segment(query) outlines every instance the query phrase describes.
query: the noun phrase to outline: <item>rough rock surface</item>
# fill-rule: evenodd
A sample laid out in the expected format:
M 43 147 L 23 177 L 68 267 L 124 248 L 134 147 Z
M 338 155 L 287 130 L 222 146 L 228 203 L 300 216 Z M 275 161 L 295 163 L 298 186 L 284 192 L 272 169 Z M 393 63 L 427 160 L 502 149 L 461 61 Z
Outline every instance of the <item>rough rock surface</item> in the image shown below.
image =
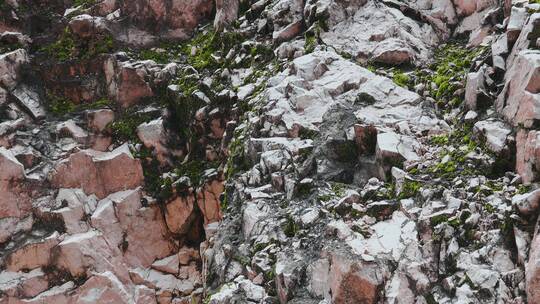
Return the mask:
M 0 303 L 321 303 L 540 303 L 540 239 L 539 233 L 540 183 L 540 5 L 538 1 L 388 0 L 276 0 L 260 1 L 216 0 L 96 0 L 0 0 Z

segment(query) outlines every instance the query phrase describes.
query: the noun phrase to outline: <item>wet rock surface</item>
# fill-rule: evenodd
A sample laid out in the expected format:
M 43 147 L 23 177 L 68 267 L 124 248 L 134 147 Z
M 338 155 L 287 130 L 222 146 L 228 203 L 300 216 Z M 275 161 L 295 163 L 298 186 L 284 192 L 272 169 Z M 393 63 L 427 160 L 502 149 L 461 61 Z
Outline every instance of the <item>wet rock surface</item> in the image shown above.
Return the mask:
M 0 0 L 0 303 L 539 303 L 540 259 L 538 228 L 540 151 L 537 110 L 540 104 L 540 5 L 535 1 L 424 1 L 364 0 L 344 2 L 318 0 L 226 1 Z

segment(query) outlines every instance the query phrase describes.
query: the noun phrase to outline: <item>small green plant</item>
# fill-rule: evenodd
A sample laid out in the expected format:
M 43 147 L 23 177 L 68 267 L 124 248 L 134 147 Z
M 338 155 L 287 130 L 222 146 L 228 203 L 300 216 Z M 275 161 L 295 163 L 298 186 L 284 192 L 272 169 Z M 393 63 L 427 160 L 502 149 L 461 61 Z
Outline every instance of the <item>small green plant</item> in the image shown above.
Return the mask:
M 532 188 L 530 185 L 526 185 L 520 184 L 517 188 L 517 194 L 524 194 L 530 192 Z
M 402 189 L 398 196 L 398 199 L 403 199 L 413 197 L 417 195 L 421 187 L 421 183 L 418 181 L 410 180 L 406 180 L 403 185 Z
M 128 111 L 122 115 L 121 118 L 115 121 L 110 124 L 110 128 L 112 133 L 113 140 L 119 143 L 129 141 L 137 142 L 138 138 L 136 132 L 137 127 L 142 123 L 150 121 L 151 117 L 147 114 L 135 112 Z
M 103 108 L 111 106 L 110 100 L 103 98 L 98 100 L 91 103 L 84 103 L 78 104 L 66 98 L 57 96 L 51 93 L 48 93 L 47 96 L 48 103 L 47 104 L 48 111 L 52 113 L 57 116 L 64 116 L 70 113 L 87 110 Z
M 399 86 L 407 88 L 408 87 L 411 80 L 410 76 L 400 71 L 398 71 L 394 73 L 393 80 Z
M 292 216 L 289 216 L 286 221 L 285 225 L 283 228 L 283 230 L 286 236 L 289 237 L 294 237 L 299 230 L 300 229 L 298 225 L 294 219 L 293 220 Z
M 195 37 L 188 43 L 184 45 L 184 53 L 189 54 L 188 59 L 188 63 L 198 70 L 209 68 L 217 68 L 223 65 L 223 61 L 219 62 L 215 57 L 215 53 L 220 52 L 225 56 L 225 52 L 240 44 L 244 39 L 240 33 L 234 32 L 227 32 L 217 33 L 210 29 L 209 31 L 201 33 Z
M 65 98 L 63 98 L 50 94 L 48 94 L 48 110 L 52 113 L 57 116 L 63 116 L 76 110 L 76 104 L 72 102 L 72 101 Z
M 447 135 L 435 135 L 430 138 L 430 143 L 434 145 L 441 146 L 447 145 L 449 143 L 449 139 Z

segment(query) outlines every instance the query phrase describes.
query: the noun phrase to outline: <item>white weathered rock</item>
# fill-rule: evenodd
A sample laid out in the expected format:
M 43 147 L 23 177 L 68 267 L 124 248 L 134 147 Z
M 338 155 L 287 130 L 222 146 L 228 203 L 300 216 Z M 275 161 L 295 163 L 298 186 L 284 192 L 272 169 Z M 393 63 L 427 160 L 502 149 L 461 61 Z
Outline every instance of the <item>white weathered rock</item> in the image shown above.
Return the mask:
M 330 30 L 321 32 L 321 37 L 324 42 L 359 59 L 364 61 L 371 59 L 386 63 L 417 63 L 428 62 L 430 55 L 430 49 L 438 43 L 439 39 L 431 25 L 427 23 L 418 23 L 404 14 L 398 9 L 384 5 L 379 5 L 370 1 L 359 1 L 346 5 L 328 1 L 321 1 L 316 4 L 316 13 L 326 12 L 329 16 L 326 21 Z
M 155 120 L 142 124 L 137 127 L 137 135 L 144 145 L 148 148 L 154 149 L 158 159 L 163 164 L 167 162 L 167 158 L 168 152 L 166 145 L 166 136 L 162 118 L 160 118 Z
M 114 111 L 107 109 L 101 109 L 97 110 L 92 110 L 87 112 L 86 115 L 88 127 L 91 130 L 95 132 L 102 132 L 106 129 L 109 124 L 113 122 L 115 116 Z
M 411 161 L 420 159 L 416 151 L 419 149 L 420 145 L 413 137 L 406 136 L 391 132 L 386 133 L 381 133 L 377 135 L 377 139 L 376 154 L 378 159 L 384 163 L 391 164 L 399 163 L 407 160 Z
M 477 110 L 479 103 L 478 99 L 480 94 L 482 94 L 482 91 L 485 91 L 485 83 L 484 76 L 485 70 L 481 68 L 479 71 L 467 74 L 465 96 L 465 101 L 468 109 L 473 110 Z
M 512 197 L 512 205 L 516 206 L 520 213 L 524 215 L 529 215 L 533 214 L 537 212 L 540 205 L 540 188 L 531 192 L 526 193 L 522 194 L 518 194 Z
M 520 33 L 524 26 L 527 19 L 527 10 L 521 7 L 513 6 L 511 10 L 511 14 L 507 26 L 506 30 L 508 41 L 513 44 L 518 38 Z
M 238 16 L 239 4 L 239 0 L 217 0 L 216 3 L 216 14 L 214 20 L 214 27 L 218 32 L 229 26 L 232 22 L 236 21 Z
M 83 129 L 76 124 L 72 119 L 71 119 L 57 125 L 56 130 L 57 134 L 58 132 L 59 137 L 71 137 L 77 141 L 77 142 L 84 143 L 88 137 L 88 133 Z
M 0 54 L 0 85 L 4 87 L 5 89 L 10 90 L 14 89 L 18 83 L 21 71 L 22 65 L 29 63 L 29 59 L 27 53 L 24 49 L 19 49 L 5 54 Z
M 476 135 L 480 135 L 484 137 L 487 145 L 490 150 L 498 154 L 508 149 L 509 137 L 513 131 L 502 121 L 491 119 L 480 121 L 474 124 L 474 131 Z
M 20 298 L 31 298 L 47 290 L 49 286 L 48 280 L 45 274 L 41 268 L 37 268 L 28 272 L 17 272 L 3 271 L 0 275 L 0 290 L 2 294 L 15 299 Z

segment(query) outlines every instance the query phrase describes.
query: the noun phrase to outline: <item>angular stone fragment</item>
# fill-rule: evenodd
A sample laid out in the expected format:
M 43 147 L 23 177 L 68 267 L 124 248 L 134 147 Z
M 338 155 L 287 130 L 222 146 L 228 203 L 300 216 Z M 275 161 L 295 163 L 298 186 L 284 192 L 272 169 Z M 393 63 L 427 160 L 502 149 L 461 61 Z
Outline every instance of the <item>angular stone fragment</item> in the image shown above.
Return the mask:
M 32 118 L 39 120 L 43 119 L 45 116 L 45 110 L 41 104 L 41 99 L 38 93 L 32 88 L 26 85 L 19 84 L 11 93 L 12 95 L 21 106 L 23 108 L 30 114 Z
M 29 272 L 16 272 L 4 271 L 0 273 L 0 292 L 4 295 L 15 298 L 29 298 L 34 297 L 48 289 L 49 285 L 49 282 L 45 274 L 41 268 L 37 268 Z
M 198 215 L 195 212 L 195 200 L 192 194 L 187 196 L 177 196 L 172 200 L 166 203 L 165 219 L 168 227 L 171 232 L 177 234 L 183 234 L 187 233 L 192 226 Z
M 416 151 L 419 147 L 419 143 L 412 137 L 402 135 L 392 132 L 388 132 L 386 133 L 381 133 L 377 135 L 377 141 L 376 152 L 377 158 L 385 164 L 399 164 L 406 160 L 416 160 L 420 159 Z
M 508 150 L 509 137 L 512 132 L 509 126 L 502 121 L 497 120 L 493 119 L 488 119 L 475 123 L 473 130 L 476 135 L 480 135 L 484 138 L 489 149 L 499 155 L 505 150 Z
M 74 139 L 78 142 L 83 143 L 87 140 L 88 136 L 88 133 L 83 129 L 76 124 L 74 120 L 70 119 L 57 125 L 56 130 L 60 138 L 61 137 L 70 137 Z
M 52 262 L 59 268 L 64 270 L 74 277 L 80 277 L 91 274 L 94 271 L 100 272 L 111 271 L 122 280 L 128 279 L 128 272 L 125 264 L 122 260 L 120 250 L 118 247 L 111 246 L 100 232 L 96 230 L 89 230 L 88 232 L 71 235 L 67 237 L 55 247 L 52 254 L 54 258 Z
M 540 206 L 540 188 L 531 192 L 522 194 L 518 194 L 512 197 L 512 204 L 518 209 L 520 213 L 526 216 L 537 213 Z
M 161 118 L 142 124 L 137 127 L 137 135 L 144 145 L 148 148 L 154 149 L 155 152 L 159 161 L 163 164 L 167 163 L 168 150 L 166 146 L 166 136 L 165 129 L 163 124 L 163 120 L 164 119 Z
M 56 232 L 43 240 L 25 245 L 19 248 L 8 256 L 6 260 L 6 267 L 8 271 L 18 272 L 17 271 L 33 269 L 40 267 L 45 267 L 49 265 L 51 257 L 51 251 L 59 242 L 59 234 Z

